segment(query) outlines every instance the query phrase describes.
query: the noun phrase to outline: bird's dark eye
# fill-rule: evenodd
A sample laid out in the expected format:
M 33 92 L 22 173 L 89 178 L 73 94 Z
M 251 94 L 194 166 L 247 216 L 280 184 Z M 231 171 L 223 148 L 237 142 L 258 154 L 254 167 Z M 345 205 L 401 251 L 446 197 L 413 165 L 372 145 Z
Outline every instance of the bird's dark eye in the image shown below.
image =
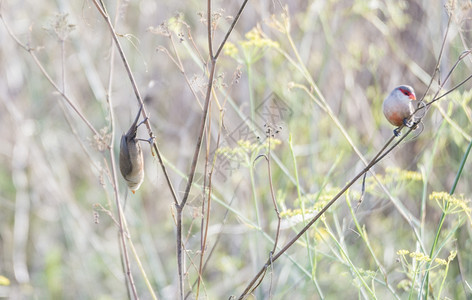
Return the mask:
M 409 91 L 404 89 L 400 89 L 400 90 L 404 95 L 409 96 L 411 95 L 411 91 L 410 93 Z

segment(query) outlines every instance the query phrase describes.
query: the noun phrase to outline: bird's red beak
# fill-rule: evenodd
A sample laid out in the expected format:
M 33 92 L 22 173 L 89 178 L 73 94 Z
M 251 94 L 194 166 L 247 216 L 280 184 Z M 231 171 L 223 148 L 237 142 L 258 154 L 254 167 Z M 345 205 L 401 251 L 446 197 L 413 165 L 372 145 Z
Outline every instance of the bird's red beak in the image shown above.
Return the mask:
M 415 93 L 414 95 L 413 93 L 409 95 L 409 98 L 412 100 L 416 100 Z

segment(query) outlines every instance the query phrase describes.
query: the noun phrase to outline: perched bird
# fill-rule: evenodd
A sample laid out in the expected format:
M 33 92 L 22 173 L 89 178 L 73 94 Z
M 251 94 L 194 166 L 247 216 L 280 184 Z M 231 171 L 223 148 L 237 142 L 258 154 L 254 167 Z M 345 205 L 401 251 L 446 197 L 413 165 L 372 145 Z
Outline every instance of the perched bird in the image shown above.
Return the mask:
M 122 135 L 121 140 L 120 147 L 119 164 L 121 173 L 131 191 L 134 193 L 139 188 L 143 181 L 144 177 L 144 166 L 142 150 L 138 139 L 136 139 L 137 129 L 138 125 L 137 125 L 142 109 L 142 105 L 137 115 L 128 132 Z
M 383 104 L 383 112 L 388 121 L 392 124 L 396 126 L 404 125 L 409 127 L 413 124 L 407 122 L 409 117 L 414 111 L 412 100 L 416 100 L 416 96 L 414 92 L 413 88 L 407 85 L 400 85 L 394 89 L 384 101 Z M 400 135 L 398 128 L 393 131 L 396 136 Z

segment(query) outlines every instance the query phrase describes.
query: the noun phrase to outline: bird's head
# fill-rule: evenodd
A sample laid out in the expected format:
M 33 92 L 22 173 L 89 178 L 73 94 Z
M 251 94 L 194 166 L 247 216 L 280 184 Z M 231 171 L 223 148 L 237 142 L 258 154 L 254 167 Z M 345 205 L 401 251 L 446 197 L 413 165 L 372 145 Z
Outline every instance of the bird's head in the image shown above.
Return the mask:
M 394 93 L 395 93 L 397 97 L 401 98 L 402 97 L 406 97 L 410 99 L 411 100 L 416 100 L 416 96 L 414 91 L 412 87 L 407 85 L 401 85 L 394 89 Z

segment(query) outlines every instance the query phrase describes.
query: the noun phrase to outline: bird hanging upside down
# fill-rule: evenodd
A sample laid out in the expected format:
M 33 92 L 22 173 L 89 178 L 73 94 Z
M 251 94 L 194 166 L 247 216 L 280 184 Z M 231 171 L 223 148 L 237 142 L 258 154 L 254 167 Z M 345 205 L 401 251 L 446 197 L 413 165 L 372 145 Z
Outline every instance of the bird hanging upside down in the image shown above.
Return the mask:
M 142 106 L 141 106 L 135 119 L 127 133 L 123 134 L 121 138 L 120 148 L 119 163 L 121 173 L 130 189 L 134 193 L 139 188 L 143 181 L 144 177 L 144 164 L 142 150 L 139 141 L 136 137 L 138 125 L 137 123 L 141 114 Z

